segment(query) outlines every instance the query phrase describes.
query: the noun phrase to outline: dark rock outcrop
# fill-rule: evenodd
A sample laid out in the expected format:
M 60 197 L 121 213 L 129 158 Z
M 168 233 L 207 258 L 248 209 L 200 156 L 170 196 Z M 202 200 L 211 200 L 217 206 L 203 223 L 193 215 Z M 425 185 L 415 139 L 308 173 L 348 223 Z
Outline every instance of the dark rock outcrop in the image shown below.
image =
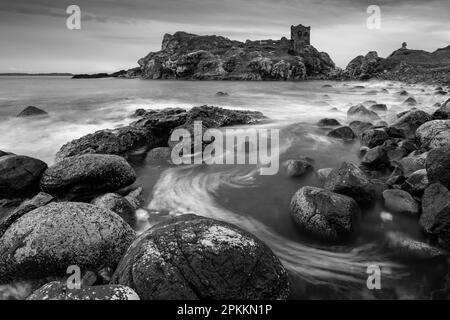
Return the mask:
M 39 108 L 32 106 L 28 106 L 17 115 L 17 117 L 36 117 L 38 116 L 43 117 L 48 116 L 48 113 L 45 111 Z
M 132 184 L 136 178 L 136 174 L 134 170 L 124 158 L 113 155 L 87 154 L 67 158 L 55 164 L 47 169 L 42 176 L 40 184 L 42 190 L 63 199 L 75 199 L 94 196 L 106 192 L 115 191 Z
M 38 190 L 39 179 L 47 167 L 47 164 L 40 160 L 25 156 L 17 155 L 5 155 L 0 158 L 0 199 L 5 198 L 19 197 L 20 198 L 26 198 L 28 194 L 32 193 Z
M 450 120 L 434 120 L 425 123 L 419 127 L 416 131 L 416 136 L 420 143 L 423 148 L 430 149 L 442 147 L 450 146 Z
M 446 188 L 450 188 L 450 146 L 446 146 L 448 147 L 443 147 L 434 149 L 429 152 L 427 157 L 426 164 L 426 168 L 428 176 L 430 183 L 441 182 Z
M 0 239 L 0 279 L 2 283 L 23 279 L 41 279 L 52 276 L 64 276 L 69 265 L 76 265 L 83 269 L 96 270 L 106 267 L 115 268 L 120 259 L 135 237 L 135 233 L 119 216 L 112 212 L 89 204 L 70 202 L 61 202 L 59 203 L 52 203 L 29 212 L 21 217 L 10 226 Z
M 291 201 L 291 216 L 298 226 L 302 229 L 316 237 L 333 242 L 341 241 L 351 233 L 353 229 L 354 220 L 356 220 L 360 214 L 360 210 L 357 204 L 352 198 L 322 189 L 313 187 L 303 187 L 295 193 Z
M 340 127 L 335 129 L 331 131 L 327 134 L 328 136 L 329 137 L 342 140 L 352 140 L 356 138 L 356 135 L 350 127 L 344 126 L 345 127 Z
M 230 224 L 194 215 L 182 215 L 159 224 L 149 229 L 132 244 L 117 268 L 111 283 L 126 285 L 135 290 L 142 300 L 159 299 L 164 300 L 181 299 L 226 300 L 235 299 L 258 300 L 286 299 L 289 293 L 289 283 L 287 273 L 277 258 L 267 246 L 253 236 Z
M 403 135 L 403 137 L 410 138 L 414 138 L 416 130 L 422 125 L 427 122 L 432 120 L 432 116 L 422 110 L 416 109 L 412 109 L 404 114 L 395 121 L 390 127 Z
M 389 137 L 385 130 L 379 129 L 371 129 L 364 131 L 361 136 L 361 145 L 364 146 L 371 148 L 382 145 L 385 141 L 389 139 Z
M 329 118 L 325 118 L 320 120 L 319 119 L 318 126 L 324 127 L 325 126 L 338 126 L 342 125 L 335 119 Z
M 370 168 L 374 168 L 388 165 L 389 163 L 389 158 L 385 148 L 382 146 L 377 146 L 373 148 L 368 150 L 364 155 L 361 161 L 362 164 Z

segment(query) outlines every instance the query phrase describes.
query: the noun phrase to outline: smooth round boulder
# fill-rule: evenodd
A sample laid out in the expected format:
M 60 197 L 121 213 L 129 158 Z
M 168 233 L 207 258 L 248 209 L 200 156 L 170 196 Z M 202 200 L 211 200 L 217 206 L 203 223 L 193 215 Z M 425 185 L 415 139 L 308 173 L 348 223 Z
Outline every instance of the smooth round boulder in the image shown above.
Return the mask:
M 384 204 L 387 210 L 392 213 L 405 214 L 417 217 L 419 215 L 420 209 L 419 205 L 415 199 L 407 192 L 402 190 L 392 189 L 388 189 L 383 192 Z
M 121 261 L 112 279 L 112 283 L 128 286 L 137 292 L 142 300 L 191 300 L 195 299 L 210 300 L 263 300 L 284 299 L 289 295 L 289 282 L 287 273 L 278 259 L 266 245 L 252 235 L 231 224 L 195 215 L 189 214 L 175 217 L 154 226 L 143 233 L 131 246 Z
M 318 126 L 324 127 L 325 126 L 338 126 L 342 125 L 335 119 L 329 118 L 325 118 L 320 120 L 319 119 Z
M 283 166 L 285 174 L 289 177 L 297 177 L 302 176 L 307 173 L 312 171 L 314 169 L 312 164 L 309 161 L 301 159 L 299 160 L 291 160 L 284 161 Z
M 116 213 L 129 224 L 132 226 L 136 223 L 135 209 L 126 198 L 116 193 L 109 193 L 96 197 L 90 203 L 98 207 L 106 209 Z
M 350 127 L 344 126 L 345 127 L 340 127 L 331 131 L 328 133 L 328 137 L 331 137 L 336 139 L 345 140 L 352 140 L 356 138 L 356 136 L 352 129 Z
M 413 239 L 403 233 L 394 231 L 389 231 L 386 235 L 386 244 L 389 249 L 395 252 L 396 256 L 406 259 L 427 260 L 441 259 L 445 259 L 447 254 L 444 250 L 431 246 L 426 243 Z
M 40 183 L 41 189 L 46 192 L 64 199 L 74 199 L 94 196 L 106 192 L 115 191 L 132 184 L 136 179 L 136 174 L 134 170 L 123 157 L 112 155 L 87 154 L 85 155 L 77 156 L 66 158 L 50 167 L 43 173 Z
M 135 233 L 128 224 L 115 213 L 86 203 L 66 202 L 58 203 L 51 203 L 27 213 L 14 222 L 6 231 L 0 239 L 0 282 L 5 283 L 19 280 L 36 279 L 41 279 L 53 276 L 64 276 L 68 267 L 75 264 L 82 269 L 97 270 L 107 267 L 114 269 L 129 246 L 135 240 Z
M 352 233 L 354 221 L 360 214 L 360 210 L 357 204 L 352 198 L 322 189 L 313 187 L 303 187 L 295 193 L 291 201 L 291 215 L 296 224 L 303 230 L 312 235 L 318 238 L 332 242 L 338 242 L 343 240 Z
M 425 123 L 419 127 L 416 131 L 416 137 L 421 144 L 422 148 L 430 149 L 448 146 L 450 146 L 450 120 L 434 120 Z
M 443 184 L 446 188 L 450 188 L 450 146 L 446 146 L 448 147 L 443 147 L 434 149 L 429 152 L 426 161 L 426 169 L 430 183 L 439 182 Z
M 28 106 L 17 115 L 17 117 L 27 117 L 48 116 L 48 113 L 45 111 L 39 108 L 32 106 Z
M 377 146 L 382 145 L 385 141 L 389 139 L 389 135 L 384 131 L 386 130 L 378 129 L 371 129 L 364 131 L 361 136 L 361 144 L 362 146 L 366 146 L 370 148 L 373 148 Z
M 26 300 L 140 300 L 139 297 L 135 291 L 128 287 L 120 285 L 104 285 L 88 287 L 83 287 L 79 289 L 67 289 L 67 283 L 63 282 L 53 281 L 43 286 L 31 294 Z
M 47 169 L 47 164 L 40 160 L 25 156 L 19 155 L 5 155 L 0 158 L 0 198 L 22 197 L 26 197 L 28 193 L 31 193 L 37 191 L 39 186 L 39 180 L 44 171 Z
M 325 181 L 324 188 L 330 191 L 351 197 L 361 206 L 367 206 L 373 203 L 377 196 L 374 191 L 374 186 L 364 172 L 359 167 L 352 163 L 343 162 L 340 167 L 333 169 Z

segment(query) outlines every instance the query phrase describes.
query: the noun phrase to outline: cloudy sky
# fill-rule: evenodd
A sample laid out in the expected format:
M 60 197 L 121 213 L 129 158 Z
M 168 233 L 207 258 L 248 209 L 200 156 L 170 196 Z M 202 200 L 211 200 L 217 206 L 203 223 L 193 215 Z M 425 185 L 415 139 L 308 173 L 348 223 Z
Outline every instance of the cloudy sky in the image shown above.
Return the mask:
M 290 25 L 301 23 L 312 27 L 311 43 L 321 51 L 327 51 L 338 66 L 343 67 L 355 56 L 375 49 L 382 56 L 388 55 L 406 40 L 409 48 L 431 51 L 450 45 L 450 0 L 224 0 L 0 0 L 0 72 L 109 72 L 137 66 L 136 61 L 151 51 L 159 50 L 163 34 L 181 30 L 199 34 L 216 34 L 239 40 L 277 39 L 290 36 Z M 73 3 L 81 8 L 82 19 L 81 30 L 67 30 L 67 7 Z M 367 29 L 367 9 L 368 5 L 378 5 L 381 10 L 381 29 Z

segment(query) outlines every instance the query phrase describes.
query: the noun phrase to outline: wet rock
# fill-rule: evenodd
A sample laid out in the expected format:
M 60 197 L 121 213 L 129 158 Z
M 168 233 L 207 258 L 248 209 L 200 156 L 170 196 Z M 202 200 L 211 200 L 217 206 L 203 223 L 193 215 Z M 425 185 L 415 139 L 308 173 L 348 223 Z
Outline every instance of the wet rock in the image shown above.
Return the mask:
M 422 214 L 419 221 L 420 226 L 429 234 L 435 234 L 439 236 L 442 232 L 442 236 L 450 242 L 450 192 L 446 187 L 439 183 L 435 183 L 427 187 L 422 198 Z
M 291 215 L 293 219 L 300 228 L 313 235 L 319 238 L 333 242 L 341 241 L 352 232 L 354 220 L 360 215 L 360 210 L 357 204 L 352 198 L 322 189 L 313 187 L 304 187 L 296 192 L 291 201 Z
M 382 145 L 385 141 L 389 139 L 389 135 L 383 130 L 381 129 L 371 129 L 364 131 L 361 136 L 361 145 L 364 146 L 371 148 Z
M 377 120 L 379 121 L 374 122 L 373 126 L 376 128 L 384 128 L 388 127 L 388 123 L 387 122 L 382 120 Z
M 216 93 L 216 96 L 228 96 L 228 93 L 220 91 Z
M 379 120 L 380 118 L 376 112 L 369 110 L 361 104 L 359 105 L 353 106 L 347 111 L 347 115 L 349 119 L 356 119 L 364 121 Z
M 140 187 L 128 193 L 129 194 L 125 196 L 125 198 L 130 204 L 133 208 L 135 210 L 136 210 L 142 206 L 144 202 L 143 189 L 144 188 Z
M 319 119 L 318 126 L 324 127 L 322 126 L 338 126 L 342 125 L 335 119 L 329 118 L 325 118 L 320 120 Z
M 151 163 L 171 163 L 171 152 L 172 152 L 171 148 L 167 147 L 158 147 L 160 148 L 155 148 L 148 152 L 147 156 L 146 157 L 146 162 Z
M 45 111 L 36 107 L 32 106 L 28 106 L 17 115 L 17 117 L 36 117 L 38 116 L 43 117 L 48 116 L 48 113 Z
M 403 137 L 414 137 L 416 130 L 423 124 L 427 122 L 432 120 L 432 117 L 427 113 L 421 110 L 416 109 L 410 111 L 403 115 L 394 122 L 391 126 L 391 128 L 395 129 L 403 133 Z
M 362 164 L 368 167 L 373 168 L 389 165 L 389 159 L 385 149 L 383 146 L 378 146 L 368 150 L 364 155 L 361 161 Z
M 412 239 L 408 236 L 400 232 L 391 231 L 386 234 L 386 244 L 389 249 L 395 252 L 396 256 L 406 259 L 431 260 L 429 259 L 445 259 L 446 255 L 446 252 L 438 248 L 429 245 L 423 242 Z
M 401 96 L 406 96 L 410 94 L 405 90 L 401 90 L 401 91 L 397 93 Z
M 91 201 L 91 204 L 101 208 L 109 210 L 117 214 L 129 224 L 132 226 L 134 226 L 136 222 L 135 210 L 133 206 L 129 202 L 129 201 L 122 196 L 118 194 L 114 193 L 108 193 L 97 197 Z
M 442 106 L 437 110 L 433 113 L 432 117 L 437 120 L 441 119 L 443 120 L 450 119 L 450 103 L 446 103 L 448 104 Z
M 415 172 L 422 169 L 426 169 L 426 161 L 428 154 L 429 153 L 421 153 L 423 154 L 415 155 L 410 155 L 400 160 L 399 162 L 403 170 L 404 176 L 408 176 L 414 172 Z
M 155 299 L 159 300 L 186 299 L 219 300 L 241 299 L 252 300 L 267 299 L 285 299 L 289 293 L 289 282 L 287 273 L 278 259 L 267 246 L 250 234 L 230 224 L 194 215 L 182 215 L 159 224 L 149 229 L 133 243 L 117 268 L 111 283 L 126 285 L 134 289 L 142 300 Z
M 446 146 L 448 147 L 443 147 L 434 149 L 429 152 L 427 157 L 426 164 L 426 168 L 428 175 L 429 180 L 431 183 L 438 182 L 442 183 L 446 188 L 450 188 L 450 146 Z
M 333 169 L 333 170 L 326 179 L 324 187 L 330 191 L 348 196 L 354 199 L 362 206 L 370 205 L 376 198 L 373 188 L 373 185 L 366 175 L 359 167 L 352 163 L 344 162 L 340 167 Z
M 334 168 L 324 168 L 317 170 L 316 174 L 319 181 L 319 182 L 324 183 L 326 179 L 329 175 L 333 169 Z
M 384 104 L 375 104 L 370 107 L 370 110 L 377 112 L 384 112 L 388 110 L 386 105 Z
M 416 136 L 422 147 L 428 149 L 450 146 L 450 120 L 434 120 L 425 123 L 419 127 L 416 131 Z
M 331 137 L 336 139 L 345 140 L 352 140 L 356 138 L 356 136 L 352 129 L 349 127 L 343 126 L 345 127 L 340 127 L 331 131 L 328 133 L 328 137 Z
M 115 213 L 89 204 L 70 202 L 62 202 L 58 203 L 51 203 L 27 213 L 13 223 L 0 239 L 0 281 L 5 283 L 22 279 L 40 279 L 53 276 L 64 276 L 69 265 L 78 265 L 81 269 L 98 270 L 105 267 L 114 268 L 135 237 L 135 232 Z
M 406 99 L 402 104 L 402 105 L 407 106 L 415 106 L 417 105 L 417 101 L 412 97 L 410 97 Z
M 415 196 L 422 196 L 424 191 L 425 191 L 429 184 L 429 180 L 427 175 L 427 171 L 426 169 L 422 169 L 417 171 L 416 171 L 409 175 L 409 176 L 405 182 L 402 186 L 402 189 L 406 191 Z
M 55 200 L 53 196 L 43 192 L 40 192 L 35 196 L 31 199 L 23 201 L 19 206 L 10 213 L 2 218 L 0 221 L 0 238 L 4 233 L 11 225 L 13 223 L 25 214 L 33 210 L 43 206 Z
M 355 121 L 350 122 L 349 127 L 359 136 L 364 132 L 367 130 L 372 129 L 373 127 L 372 123 L 366 122 L 364 122 L 358 121 L 357 120 Z
M 53 281 L 41 287 L 27 298 L 27 300 L 140 300 L 139 297 L 135 291 L 128 287 L 119 285 L 107 285 L 87 287 L 83 287 L 79 289 L 68 289 L 66 282 L 61 282 Z
M 40 183 L 41 189 L 46 192 L 61 198 L 68 199 L 80 198 L 94 196 L 104 192 L 115 191 L 131 184 L 135 181 L 136 177 L 135 171 L 123 157 L 112 155 L 88 154 L 86 155 L 76 156 L 67 158 L 55 164 L 47 169 L 42 176 Z
M 392 213 L 405 214 L 417 217 L 419 215 L 420 209 L 419 205 L 415 199 L 408 193 L 406 191 L 389 189 L 383 192 L 384 203 L 387 210 Z
M 47 164 L 40 160 L 25 156 L 17 155 L 5 155 L 0 158 L 0 199 L 5 198 L 20 197 L 24 198 L 29 194 L 35 192 L 38 188 L 39 180 L 42 174 L 47 169 Z
M 298 177 L 310 172 L 314 169 L 312 163 L 308 161 L 303 159 L 297 160 L 291 160 L 284 161 L 283 166 L 285 174 L 289 177 Z

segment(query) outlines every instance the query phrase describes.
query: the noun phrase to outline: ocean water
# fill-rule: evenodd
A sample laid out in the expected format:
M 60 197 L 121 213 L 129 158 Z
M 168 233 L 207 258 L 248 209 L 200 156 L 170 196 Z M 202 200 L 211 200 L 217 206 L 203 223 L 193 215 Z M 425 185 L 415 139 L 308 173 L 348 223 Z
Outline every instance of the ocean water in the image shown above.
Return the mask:
M 327 130 L 316 126 L 318 120 L 325 117 L 335 118 L 343 124 L 348 123 L 346 113 L 350 106 L 370 100 L 386 104 L 390 110 L 380 116 L 390 123 L 396 114 L 408 108 L 401 105 L 405 98 L 396 94 L 401 90 L 407 90 L 418 102 L 421 109 L 432 112 L 434 103 L 442 102 L 445 98 L 433 96 L 433 87 L 392 82 L 333 82 L 329 81 L 287 82 L 241 82 L 151 81 L 116 79 L 75 80 L 65 77 L 0 77 L 0 150 L 32 156 L 53 164 L 55 154 L 64 143 L 97 130 L 125 125 L 132 121 L 131 114 L 138 108 L 152 109 L 212 105 L 226 108 L 255 110 L 263 112 L 271 121 L 255 127 L 280 129 L 280 161 L 305 156 L 312 158 L 316 169 L 338 166 L 343 161 L 361 162 L 358 156 L 359 142 L 346 143 L 326 138 Z M 423 239 L 416 219 L 394 215 L 392 220 L 383 219 L 381 214 L 384 210 L 380 204 L 366 211 L 356 227 L 354 236 L 345 244 L 332 246 L 316 241 L 297 229 L 290 218 L 289 205 L 292 196 L 302 185 L 321 186 L 314 173 L 297 179 L 287 177 L 281 172 L 272 176 L 261 175 L 256 165 L 173 166 L 149 164 L 143 159 L 130 160 L 138 173 L 137 185 L 143 185 L 145 192 L 146 203 L 138 212 L 139 222 L 136 227 L 138 233 L 171 215 L 194 213 L 232 223 L 253 233 L 270 247 L 289 271 L 293 285 L 292 298 L 398 298 L 403 299 L 428 297 L 430 291 L 437 288 L 445 267 L 435 264 L 399 259 L 384 246 L 386 232 L 397 229 L 416 239 Z M 366 289 L 367 269 L 368 265 L 379 265 L 382 270 L 382 289 L 374 291 Z M 32 119 L 16 118 L 17 114 L 29 104 L 44 109 L 50 114 L 50 118 Z M 228 92 L 229 96 L 215 96 L 218 91 Z

